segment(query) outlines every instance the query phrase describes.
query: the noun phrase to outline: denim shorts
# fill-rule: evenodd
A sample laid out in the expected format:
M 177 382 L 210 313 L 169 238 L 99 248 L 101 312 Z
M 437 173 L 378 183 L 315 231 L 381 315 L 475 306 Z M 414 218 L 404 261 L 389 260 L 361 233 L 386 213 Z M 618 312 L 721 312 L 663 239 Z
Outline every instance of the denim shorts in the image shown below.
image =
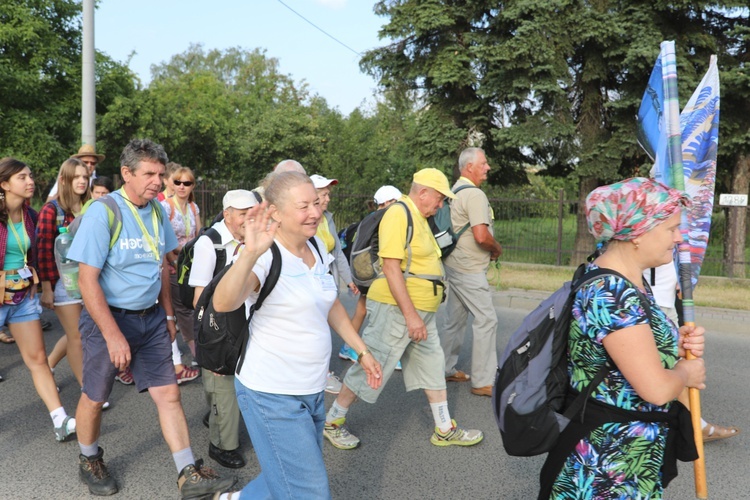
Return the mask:
M 61 306 L 75 304 L 82 304 L 82 300 L 73 298 L 69 296 L 67 292 L 61 279 L 56 283 L 54 291 L 54 306 Z
M 39 320 L 42 309 L 39 300 L 39 295 L 37 294 L 32 298 L 27 294 L 25 298 L 19 303 L 15 305 L 0 305 L 0 327 L 7 324 L 22 323 L 37 320 Z
M 142 393 L 150 388 L 176 384 L 176 377 L 172 360 L 172 350 L 170 338 L 166 326 L 166 317 L 163 309 L 159 307 L 146 315 L 130 314 L 122 312 L 111 312 L 112 316 L 128 342 L 131 352 L 131 361 L 130 366 L 137 390 Z M 106 342 L 100 330 L 84 306 L 82 311 L 79 326 L 83 352 L 83 385 L 82 390 L 92 401 L 103 402 L 109 398 L 117 371 L 116 367 L 112 364 Z

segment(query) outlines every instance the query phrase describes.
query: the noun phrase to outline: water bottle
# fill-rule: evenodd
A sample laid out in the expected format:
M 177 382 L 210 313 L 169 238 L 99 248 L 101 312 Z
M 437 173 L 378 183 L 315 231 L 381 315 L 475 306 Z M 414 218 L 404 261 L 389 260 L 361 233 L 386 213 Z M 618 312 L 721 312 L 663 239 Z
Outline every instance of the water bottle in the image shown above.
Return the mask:
M 67 259 L 68 252 L 72 244 L 73 240 L 66 227 L 62 227 L 58 236 L 55 240 L 55 258 L 60 278 L 67 293 L 72 299 L 80 299 L 81 297 L 78 281 L 79 273 L 79 267 L 78 262 Z

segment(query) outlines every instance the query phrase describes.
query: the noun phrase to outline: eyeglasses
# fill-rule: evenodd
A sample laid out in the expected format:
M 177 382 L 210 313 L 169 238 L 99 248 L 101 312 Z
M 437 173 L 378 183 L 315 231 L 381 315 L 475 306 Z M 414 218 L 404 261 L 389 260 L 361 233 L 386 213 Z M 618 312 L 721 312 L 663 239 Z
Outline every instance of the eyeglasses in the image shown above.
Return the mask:
M 189 187 L 193 185 L 194 183 L 194 181 L 188 181 L 174 180 L 173 183 L 177 186 L 178 186 L 185 185 L 183 186 Z
M 98 162 L 96 161 L 92 161 L 82 160 L 82 162 L 86 165 L 90 166 L 94 166 L 94 167 L 98 165 Z

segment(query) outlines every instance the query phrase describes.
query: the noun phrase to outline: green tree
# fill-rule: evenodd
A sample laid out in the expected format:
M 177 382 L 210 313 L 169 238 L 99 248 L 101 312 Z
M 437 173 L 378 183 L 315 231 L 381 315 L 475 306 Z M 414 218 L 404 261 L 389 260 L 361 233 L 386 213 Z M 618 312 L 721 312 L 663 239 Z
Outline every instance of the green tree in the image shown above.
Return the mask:
M 16 156 L 30 164 L 40 185 L 49 184 L 53 181 L 62 162 L 80 147 L 81 69 L 81 3 L 71 0 L 0 0 L 0 66 L 2 73 L 0 80 L 0 155 Z M 97 101 L 97 114 L 104 112 L 116 95 L 131 95 L 135 90 L 134 76 L 126 67 L 99 52 L 96 57 Z
M 745 82 L 745 90 L 738 95 L 747 95 L 747 74 L 741 62 L 746 53 L 747 7 L 734 0 L 716 2 L 698 1 L 673 2 L 636 0 L 599 0 L 584 2 L 572 0 L 533 0 L 460 2 L 448 0 L 382 0 L 376 4 L 375 11 L 390 18 L 380 34 L 395 41 L 364 56 L 363 66 L 376 74 L 383 85 L 417 92 L 436 121 L 427 123 L 432 136 L 449 137 L 445 131 L 436 133 L 437 128 L 454 126 L 468 134 L 472 127 L 486 136 L 495 164 L 542 167 L 548 175 L 576 176 L 579 187 L 579 214 L 574 263 L 580 262 L 593 248 L 583 216 L 583 199 L 599 182 L 646 173 L 649 160 L 636 144 L 634 118 L 662 40 L 676 40 L 681 102 L 685 102 L 707 68 L 710 54 L 718 53 L 722 72 L 742 67 L 733 78 L 733 88 Z M 726 129 L 748 131 L 750 116 L 745 112 L 734 126 L 726 127 L 722 119 L 722 140 Z
M 319 165 L 325 136 L 321 130 L 321 116 L 328 112 L 327 104 L 320 98 L 308 95 L 304 82 L 297 84 L 289 76 L 279 73 L 277 59 L 267 57 L 260 49 L 249 51 L 237 48 L 206 51 L 199 45 L 191 45 L 186 52 L 172 57 L 169 62 L 152 67 L 152 82 L 146 89 L 133 95 L 116 99 L 102 122 L 103 140 L 108 144 L 122 144 L 134 136 L 147 136 L 163 144 L 172 160 L 195 169 L 197 174 L 225 181 L 240 180 L 257 182 L 279 161 L 292 156 L 305 165 Z

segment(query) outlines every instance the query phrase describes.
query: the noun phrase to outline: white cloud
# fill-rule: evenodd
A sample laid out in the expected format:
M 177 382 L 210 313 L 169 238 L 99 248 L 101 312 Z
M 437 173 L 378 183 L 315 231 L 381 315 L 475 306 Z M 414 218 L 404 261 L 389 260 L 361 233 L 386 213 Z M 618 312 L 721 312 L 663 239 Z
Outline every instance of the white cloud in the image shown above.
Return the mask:
M 325 7 L 336 9 L 341 9 L 346 6 L 347 0 L 315 0 L 315 2 Z

